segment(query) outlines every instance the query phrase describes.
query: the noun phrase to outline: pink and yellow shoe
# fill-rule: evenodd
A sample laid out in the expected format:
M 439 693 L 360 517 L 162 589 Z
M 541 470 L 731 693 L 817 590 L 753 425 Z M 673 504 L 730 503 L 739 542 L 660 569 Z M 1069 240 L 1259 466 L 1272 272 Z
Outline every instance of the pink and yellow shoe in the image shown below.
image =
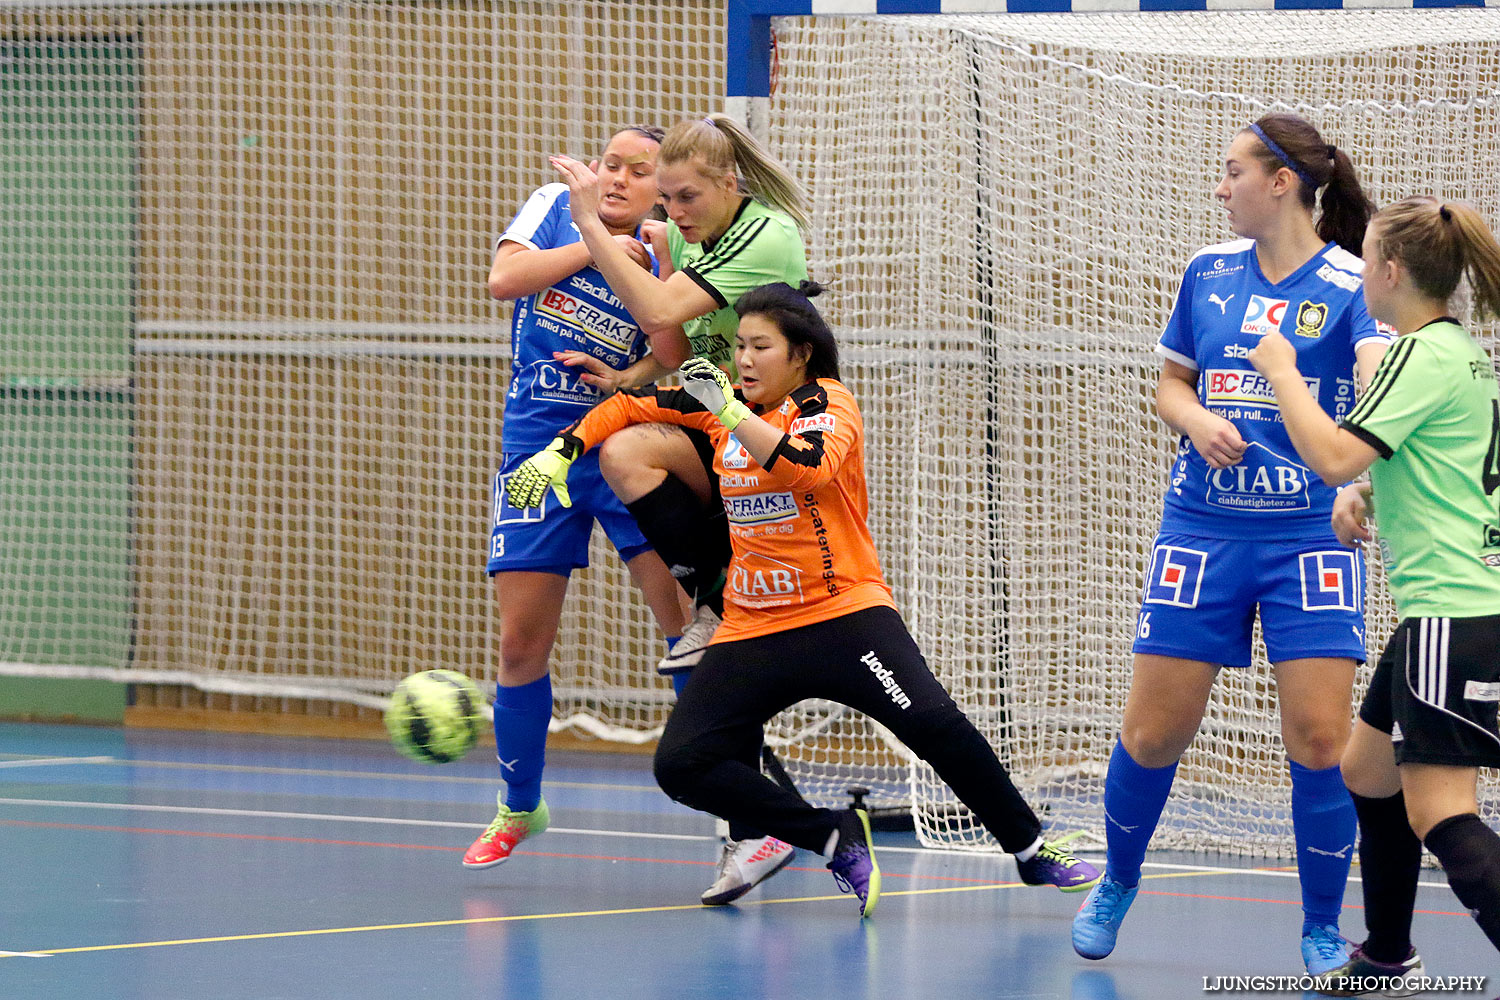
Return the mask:
M 528 812 L 514 812 L 504 804 L 504 790 L 497 797 L 499 809 L 494 820 L 467 850 L 463 858 L 463 866 L 473 869 L 487 869 L 503 863 L 509 859 L 516 846 L 522 841 L 545 831 L 551 819 L 545 800 L 540 800 L 536 808 Z

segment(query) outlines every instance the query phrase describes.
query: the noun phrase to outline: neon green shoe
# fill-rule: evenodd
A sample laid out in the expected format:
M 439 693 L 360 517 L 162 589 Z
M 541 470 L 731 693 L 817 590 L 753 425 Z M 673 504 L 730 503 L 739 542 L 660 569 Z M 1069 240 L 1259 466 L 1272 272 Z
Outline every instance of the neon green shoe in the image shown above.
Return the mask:
M 497 796 L 498 811 L 494 820 L 467 850 L 463 858 L 463 866 L 473 869 L 487 869 L 506 862 L 518 844 L 529 837 L 541 834 L 549 826 L 550 814 L 544 799 L 540 800 L 536 808 L 528 812 L 513 812 L 504 803 L 504 789 Z

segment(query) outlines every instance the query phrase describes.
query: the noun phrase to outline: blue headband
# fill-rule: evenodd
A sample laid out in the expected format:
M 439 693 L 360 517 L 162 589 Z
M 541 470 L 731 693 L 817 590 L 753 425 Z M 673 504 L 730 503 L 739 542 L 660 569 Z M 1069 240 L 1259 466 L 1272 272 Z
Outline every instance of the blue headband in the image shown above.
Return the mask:
M 1315 191 L 1319 185 L 1315 178 L 1303 167 L 1295 161 L 1275 142 L 1270 138 L 1258 124 L 1252 123 L 1247 126 L 1283 164 L 1297 175 L 1304 185 Z

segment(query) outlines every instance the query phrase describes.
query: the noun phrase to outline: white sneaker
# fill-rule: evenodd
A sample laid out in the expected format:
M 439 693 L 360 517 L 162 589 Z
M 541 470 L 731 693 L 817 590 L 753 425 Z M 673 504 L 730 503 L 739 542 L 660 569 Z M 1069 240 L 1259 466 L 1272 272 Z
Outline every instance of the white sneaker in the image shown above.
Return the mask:
M 698 663 L 721 622 L 720 616 L 706 605 L 698 607 L 692 620 L 684 629 L 682 635 L 669 653 L 658 664 L 657 669 L 659 673 L 670 674 L 689 669 Z
M 725 905 L 735 900 L 785 867 L 795 856 L 795 848 L 771 836 L 754 840 L 728 841 L 723 847 L 715 881 L 701 896 L 702 905 L 712 906 Z

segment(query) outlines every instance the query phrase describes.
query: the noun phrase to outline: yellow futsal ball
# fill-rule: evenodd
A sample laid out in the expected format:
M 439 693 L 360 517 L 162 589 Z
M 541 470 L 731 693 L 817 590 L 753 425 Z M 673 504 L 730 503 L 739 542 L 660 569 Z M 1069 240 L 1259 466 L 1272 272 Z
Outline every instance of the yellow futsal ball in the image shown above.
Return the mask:
M 385 717 L 385 725 L 397 749 L 410 758 L 427 763 L 445 763 L 459 760 L 476 744 L 479 735 L 483 701 L 479 689 L 470 678 L 453 670 L 437 669 L 413 674 L 401 681 L 393 692 Z

